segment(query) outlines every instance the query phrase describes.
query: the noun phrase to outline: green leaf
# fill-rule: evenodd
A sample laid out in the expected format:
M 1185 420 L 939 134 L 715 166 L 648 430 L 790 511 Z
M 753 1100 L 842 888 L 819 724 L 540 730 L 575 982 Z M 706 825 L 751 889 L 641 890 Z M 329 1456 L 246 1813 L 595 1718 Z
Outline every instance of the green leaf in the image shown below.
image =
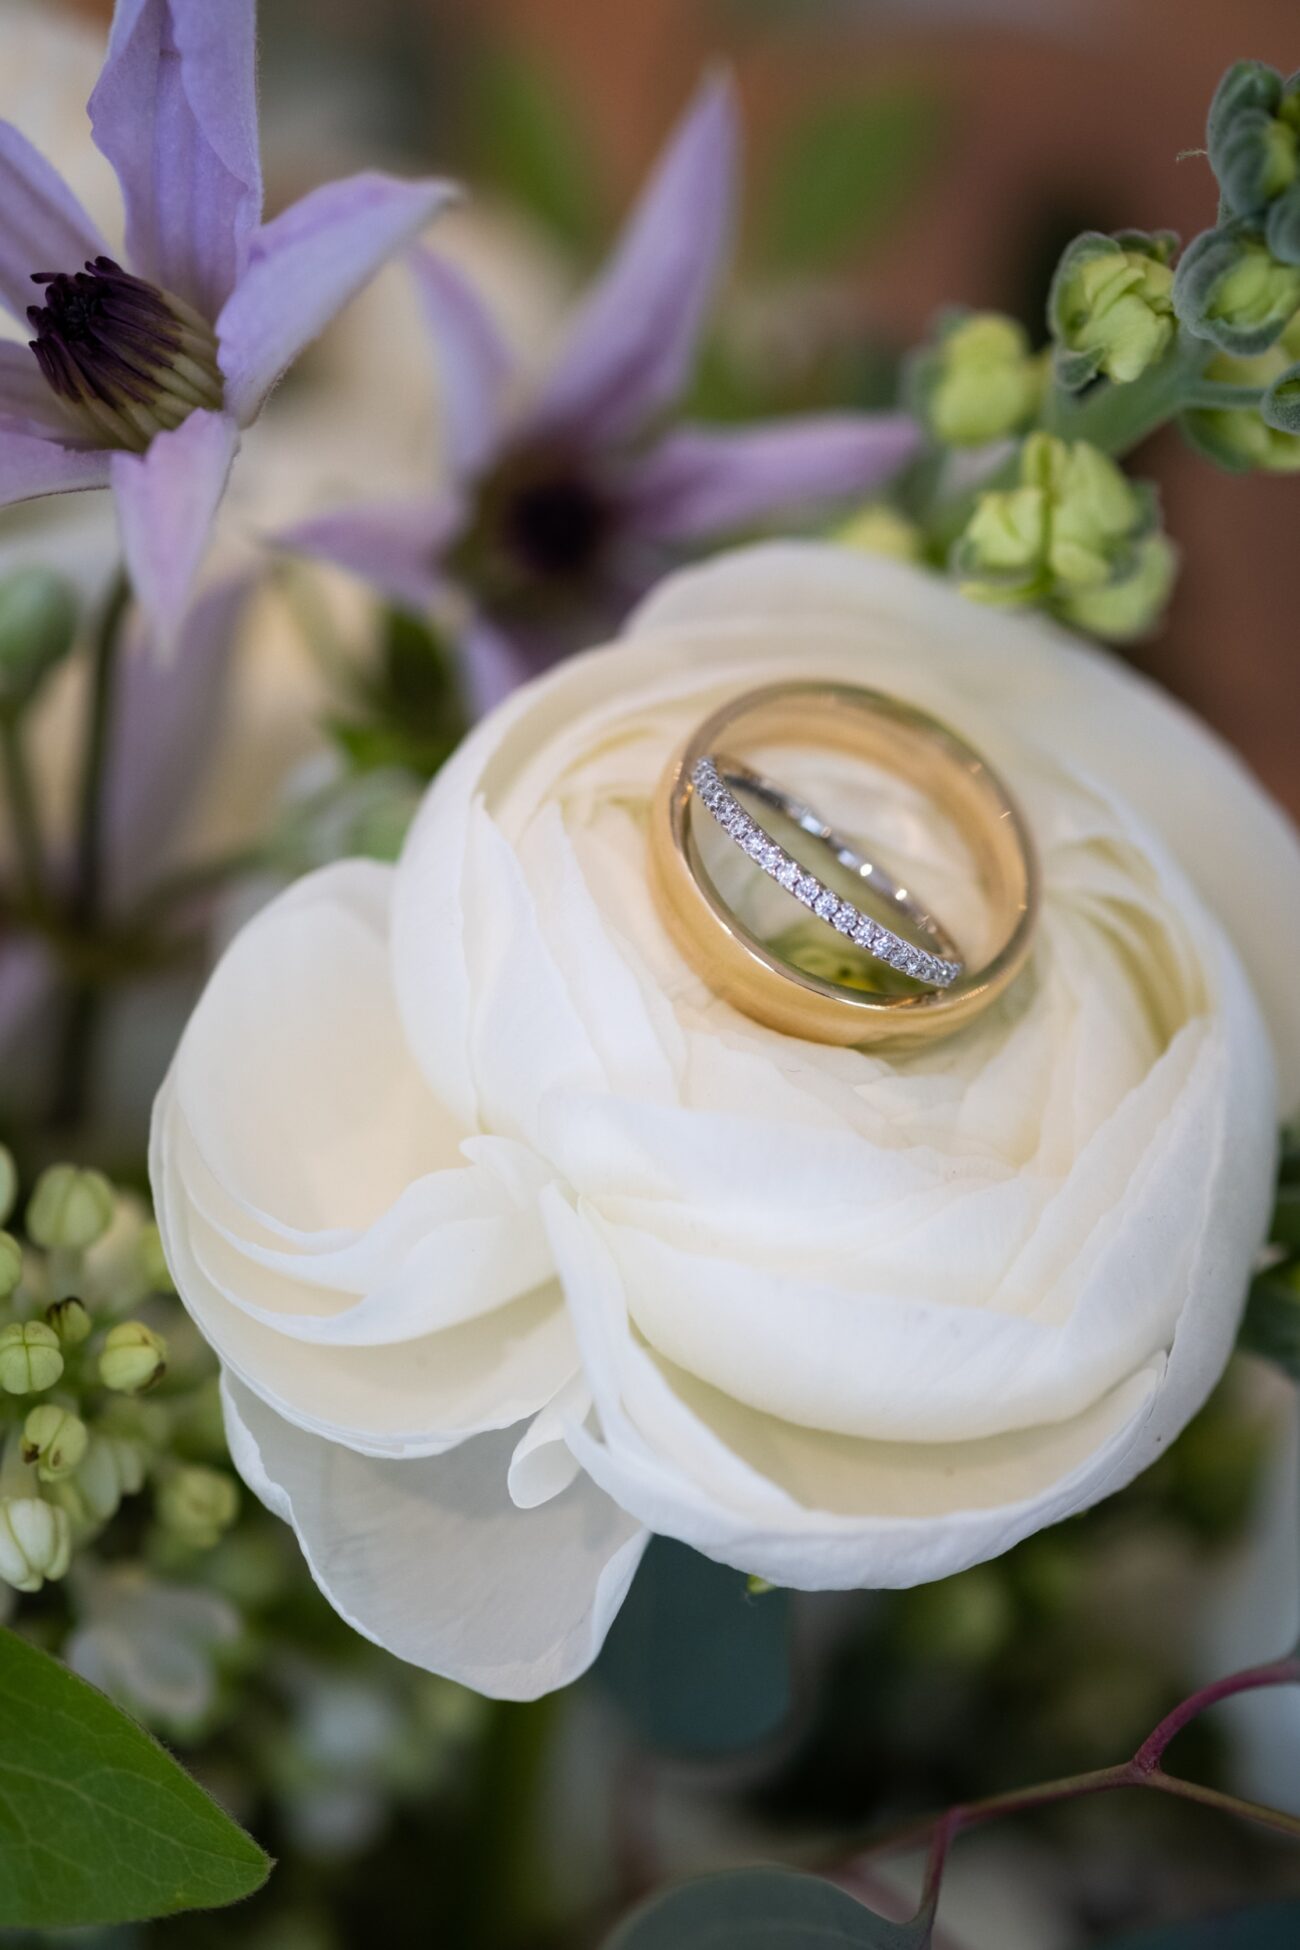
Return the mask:
M 884 1920 L 833 1884 L 812 1876 L 781 1869 L 762 1868 L 708 1877 L 651 1900 L 620 1925 L 604 1950 L 741 1950 L 859 1950 L 929 1950 L 932 1923 L 923 1918 L 902 1925 Z
M 261 1887 L 271 1861 L 159 1745 L 97 1690 L 9 1631 L 0 1632 L 0 1927 L 55 1928 L 134 1921 L 235 1902 Z
M 774 159 L 758 242 L 764 261 L 778 271 L 805 272 L 824 268 L 869 243 L 900 213 L 937 157 L 947 117 L 945 100 L 932 89 L 912 85 L 820 105 L 788 129 Z
M 654 1539 L 602 1653 L 597 1670 L 645 1742 L 662 1751 L 698 1755 L 738 1752 L 775 1733 L 790 1709 L 789 1593 L 777 1589 L 751 1594 L 742 1575 L 668 1539 Z
M 603 205 L 595 187 L 604 178 L 584 138 L 585 119 L 537 57 L 493 42 L 475 63 L 473 79 L 474 121 L 471 129 L 477 170 L 494 188 L 534 216 L 565 243 L 586 251 L 595 246 L 603 228 Z
M 1300 1904 L 1287 1902 L 1266 1904 L 1150 1932 L 1108 1941 L 1101 1950 L 1294 1950 L 1300 1939 Z

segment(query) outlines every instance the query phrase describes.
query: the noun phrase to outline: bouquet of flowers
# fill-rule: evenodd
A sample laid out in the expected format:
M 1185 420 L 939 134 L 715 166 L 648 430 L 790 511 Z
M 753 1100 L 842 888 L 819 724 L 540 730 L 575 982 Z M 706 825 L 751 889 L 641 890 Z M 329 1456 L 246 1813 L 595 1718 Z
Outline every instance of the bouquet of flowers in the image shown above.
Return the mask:
M 703 80 L 594 278 L 552 330 L 552 271 L 511 245 L 512 302 L 459 183 L 365 169 L 263 209 L 254 0 L 117 0 L 106 49 L 19 12 L 16 52 L 95 65 L 89 125 L 29 140 L 18 88 L 0 142 L 0 759 L 5 809 L 0 957 L 0 1689 L 0 1928 L 118 1945 L 182 1911 L 187 1943 L 545 1945 L 930 1947 L 1290 1943 L 1300 1923 L 1291 1385 L 1299 1379 L 1300 841 L 1236 756 L 1125 654 L 1158 626 L 1180 569 L 1155 490 L 1125 463 L 1166 425 L 1220 470 L 1300 471 L 1300 79 L 1242 60 L 1209 103 L 1204 231 L 1085 231 L 1062 250 L 1037 334 L 1009 314 L 952 309 L 879 380 L 787 386 L 718 331 L 718 284 L 737 223 L 739 102 L 725 72 Z M 1008 1901 L 981 1922 L 980 1847 Z

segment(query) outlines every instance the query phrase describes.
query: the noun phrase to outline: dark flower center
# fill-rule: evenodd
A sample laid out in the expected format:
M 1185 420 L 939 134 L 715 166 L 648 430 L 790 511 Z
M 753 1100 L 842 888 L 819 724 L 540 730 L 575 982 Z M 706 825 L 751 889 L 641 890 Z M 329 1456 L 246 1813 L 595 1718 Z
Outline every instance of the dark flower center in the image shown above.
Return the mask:
M 507 549 L 530 574 L 546 579 L 578 580 L 595 567 L 611 528 L 611 510 L 596 488 L 577 475 L 560 472 L 550 477 L 540 476 L 522 482 L 505 496 L 501 512 L 502 539 Z
M 97 444 L 143 451 L 158 432 L 180 425 L 195 408 L 220 408 L 224 396 L 215 337 L 207 323 L 183 301 L 128 273 L 107 256 L 98 256 L 77 273 L 35 273 L 32 282 L 44 288 L 44 304 L 30 306 L 27 317 L 36 335 L 30 345 L 49 387 Z

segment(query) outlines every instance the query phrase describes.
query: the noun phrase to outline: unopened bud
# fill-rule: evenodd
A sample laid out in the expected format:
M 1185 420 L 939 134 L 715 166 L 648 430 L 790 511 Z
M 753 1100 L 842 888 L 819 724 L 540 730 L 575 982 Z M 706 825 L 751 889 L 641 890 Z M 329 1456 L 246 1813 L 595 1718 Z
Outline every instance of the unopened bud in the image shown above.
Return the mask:
M 64 1348 L 72 1349 L 82 1345 L 92 1331 L 91 1317 L 81 1300 L 72 1295 L 47 1306 L 45 1315 L 46 1321 L 54 1330 Z
M 1127 637 L 1149 627 L 1167 595 L 1176 561 L 1172 549 L 1156 532 L 1157 508 L 1152 491 L 1129 480 L 1112 460 L 1085 442 L 1070 445 L 1045 434 L 1035 434 L 1023 444 L 1019 486 L 983 493 L 953 555 L 953 565 L 963 577 L 965 592 L 978 601 L 1009 604 L 1037 603 L 1077 625 L 1107 636 Z
M 239 1506 L 238 1487 L 227 1473 L 196 1465 L 178 1468 L 169 1474 L 159 1487 L 157 1509 L 161 1523 L 183 1542 L 196 1549 L 211 1549 L 235 1520 Z
M 1294 184 L 1300 171 L 1300 92 L 1297 76 L 1285 82 L 1278 71 L 1258 61 L 1241 61 L 1229 68 L 1215 93 L 1207 121 L 1207 146 L 1210 162 L 1231 212 L 1240 217 L 1257 216 Z
M 115 1514 L 124 1496 L 138 1493 L 144 1482 L 144 1452 L 142 1446 L 130 1439 L 97 1431 L 91 1433 L 84 1456 L 73 1471 L 53 1485 L 51 1493 L 78 1526 L 87 1527 L 106 1522 Z
M 40 1498 L 17 1497 L 0 1500 L 0 1579 L 23 1593 L 39 1592 L 46 1579 L 57 1580 L 67 1572 L 71 1555 L 71 1534 L 67 1514 Z
M 86 1426 L 77 1415 L 54 1404 L 43 1404 L 30 1411 L 24 1422 L 21 1451 L 24 1462 L 36 1464 L 38 1476 L 45 1482 L 53 1482 L 71 1473 L 85 1456 L 89 1438 Z
M 114 1206 L 112 1187 L 101 1172 L 58 1163 L 41 1173 L 27 1208 L 27 1230 L 35 1243 L 49 1250 L 84 1251 L 104 1234 L 112 1221 Z
M 1300 363 L 1300 317 L 1292 321 L 1274 347 L 1251 359 L 1237 359 L 1218 353 L 1205 368 L 1203 380 L 1216 384 L 1260 388 L 1261 395 L 1259 407 L 1197 408 L 1184 414 L 1181 427 L 1193 446 L 1212 460 L 1231 471 L 1257 470 L 1280 473 L 1300 472 Z
M 936 343 L 923 349 L 911 366 L 908 389 L 916 410 L 938 441 L 955 446 L 979 446 L 1014 434 L 1032 419 L 1042 394 L 1045 373 L 1044 360 L 1032 352 L 1025 330 L 1014 320 L 996 313 L 952 314 L 941 322 Z
M 43 1321 L 11 1322 L 0 1328 L 0 1386 L 8 1393 L 19 1395 L 43 1392 L 57 1383 L 63 1371 L 63 1357 L 54 1331 Z
M 38 567 L 21 568 L 0 580 L 0 715 L 14 717 L 32 701 L 47 676 L 72 648 L 78 623 L 76 597 L 70 585 L 53 571 Z
M 1140 541 L 1124 568 L 1103 584 L 1060 592 L 1055 608 L 1064 621 L 1109 642 L 1127 642 L 1149 634 L 1163 615 L 1177 573 L 1178 555 L 1171 541 L 1164 534 L 1153 534 Z
M 1131 232 L 1112 236 L 1089 232 L 1076 239 L 1064 254 L 1053 281 L 1048 306 L 1049 323 L 1057 346 L 1056 367 L 1062 385 L 1077 391 L 1102 373 L 1116 383 L 1130 383 L 1159 361 L 1171 345 L 1176 328 L 1172 302 L 1173 274 L 1170 263 L 1176 243 L 1170 232 L 1152 236 Z
M 0 1298 L 8 1298 L 20 1284 L 23 1268 L 23 1255 L 20 1243 L 9 1232 L 0 1232 Z
M 1237 221 L 1204 233 L 1189 246 L 1178 266 L 1173 291 L 1175 311 L 1188 330 L 1235 357 L 1252 357 L 1265 351 L 1277 341 L 1300 307 L 1300 265 L 1284 263 L 1274 255 L 1261 231 L 1247 223 Z
M 127 1321 L 114 1326 L 107 1335 L 99 1363 L 100 1378 L 106 1387 L 123 1393 L 137 1394 L 155 1384 L 165 1372 L 167 1348 L 162 1337 L 140 1321 Z

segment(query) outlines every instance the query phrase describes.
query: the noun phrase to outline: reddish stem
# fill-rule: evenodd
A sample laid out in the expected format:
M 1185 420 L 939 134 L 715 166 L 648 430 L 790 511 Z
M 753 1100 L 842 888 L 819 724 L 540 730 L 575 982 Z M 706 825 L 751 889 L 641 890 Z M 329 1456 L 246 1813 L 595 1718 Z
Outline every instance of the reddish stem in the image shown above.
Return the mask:
M 1000 1817 L 1122 1787 L 1150 1788 L 1246 1818 L 1300 1840 L 1300 1819 L 1166 1773 L 1159 1763 L 1175 1737 L 1205 1710 L 1233 1696 L 1272 1685 L 1300 1683 L 1300 1657 L 1289 1657 L 1237 1673 L 1198 1690 L 1164 1718 L 1128 1761 L 1113 1766 L 953 1806 L 941 1815 L 907 1825 L 867 1847 L 859 1860 L 929 1840 L 929 1852 L 918 1920 L 935 1918 L 947 1855 L 959 1833 Z

